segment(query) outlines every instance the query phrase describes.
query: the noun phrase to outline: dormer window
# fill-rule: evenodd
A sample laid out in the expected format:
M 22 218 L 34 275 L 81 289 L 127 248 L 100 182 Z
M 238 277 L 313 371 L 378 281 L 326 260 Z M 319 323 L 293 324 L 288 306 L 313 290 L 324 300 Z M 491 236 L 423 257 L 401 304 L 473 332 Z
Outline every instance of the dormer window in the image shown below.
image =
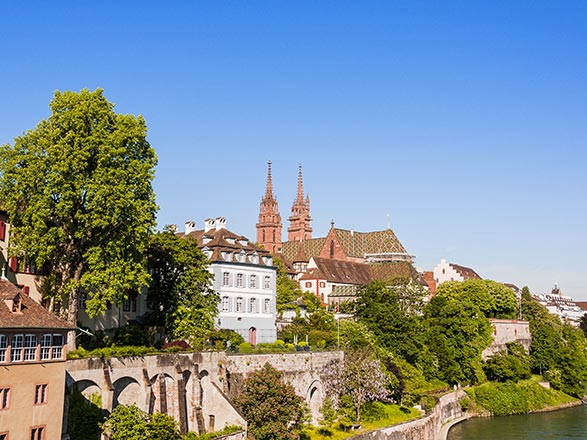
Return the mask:
M 263 257 L 263 261 L 265 265 L 270 266 L 272 265 L 272 258 L 270 257 Z
M 225 261 L 231 261 L 232 257 L 231 259 L 232 254 L 229 252 L 223 252 L 223 256 Z
M 248 241 L 243 239 L 241 240 L 239 240 L 239 244 L 243 246 L 247 246 L 248 245 Z
M 245 262 L 246 256 L 245 252 L 241 251 L 238 255 L 238 261 L 241 262 Z
M 255 253 L 251 255 L 250 259 L 252 264 L 258 264 L 259 262 L 259 258 L 257 254 L 258 253 Z
M 235 239 L 231 237 L 226 237 L 228 238 L 225 238 L 228 243 L 234 245 L 235 243 Z
M 209 243 L 211 240 L 211 238 L 207 236 L 203 236 L 205 237 L 202 237 L 202 241 L 204 245 Z

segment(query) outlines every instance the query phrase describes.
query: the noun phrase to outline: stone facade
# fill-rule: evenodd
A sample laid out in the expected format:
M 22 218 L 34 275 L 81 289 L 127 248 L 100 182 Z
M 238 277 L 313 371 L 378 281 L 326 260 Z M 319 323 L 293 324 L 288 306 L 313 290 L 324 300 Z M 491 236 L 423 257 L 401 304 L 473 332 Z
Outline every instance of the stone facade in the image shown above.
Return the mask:
M 297 394 L 304 398 L 311 409 L 313 419 L 317 421 L 324 396 L 320 374 L 326 364 L 333 360 L 342 360 L 342 352 L 268 354 L 264 355 L 229 355 L 223 352 L 204 352 L 196 353 L 151 355 L 133 358 L 113 358 L 106 360 L 96 358 L 67 361 L 67 385 L 69 390 L 74 386 L 87 397 L 93 394 L 101 395 L 103 408 L 109 412 L 118 404 L 135 404 L 144 411 L 151 413 L 158 411 L 172 416 L 179 422 L 182 432 L 191 431 L 201 433 L 220 430 L 229 425 L 246 426 L 246 422 L 231 401 L 247 375 L 268 363 L 283 373 L 285 381 L 293 386 Z

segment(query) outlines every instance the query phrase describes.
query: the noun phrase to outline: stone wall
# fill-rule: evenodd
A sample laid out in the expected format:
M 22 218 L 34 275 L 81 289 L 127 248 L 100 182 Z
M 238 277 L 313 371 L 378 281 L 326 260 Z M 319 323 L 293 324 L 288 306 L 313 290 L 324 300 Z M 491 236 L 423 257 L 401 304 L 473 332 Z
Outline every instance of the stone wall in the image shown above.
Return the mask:
M 432 412 L 422 418 L 397 425 L 361 434 L 351 437 L 354 440 L 436 440 L 443 425 L 450 422 L 455 419 L 463 416 L 460 404 L 460 399 L 466 395 L 462 390 L 459 390 L 445 395 L 440 398 L 438 403 Z
M 494 354 L 507 350 L 507 343 L 513 342 L 517 342 L 524 346 L 527 351 L 529 351 L 531 342 L 531 335 L 528 321 L 520 320 L 490 319 L 491 324 L 493 328 L 493 340 L 491 345 L 482 352 L 482 357 L 485 361 Z

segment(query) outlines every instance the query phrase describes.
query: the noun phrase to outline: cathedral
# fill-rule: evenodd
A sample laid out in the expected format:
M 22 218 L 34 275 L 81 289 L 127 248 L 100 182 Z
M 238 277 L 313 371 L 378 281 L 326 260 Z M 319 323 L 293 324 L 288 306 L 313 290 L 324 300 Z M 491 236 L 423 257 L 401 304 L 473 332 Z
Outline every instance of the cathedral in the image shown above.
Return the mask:
M 271 160 L 268 164 L 266 188 L 260 206 L 259 220 L 257 224 L 257 243 L 282 259 L 287 267 L 292 268 L 301 289 L 313 291 L 325 304 L 336 304 L 351 299 L 356 286 L 367 284 L 374 280 L 393 282 L 415 282 L 425 287 L 425 282 L 412 265 L 413 259 L 389 227 L 384 231 L 363 232 L 338 228 L 331 221 L 331 227 L 326 237 L 314 238 L 312 233 L 309 196 L 304 195 L 301 164 L 298 169 L 296 197 L 292 205 L 287 232 L 287 241 L 282 242 L 282 223 L 277 200 L 273 191 Z

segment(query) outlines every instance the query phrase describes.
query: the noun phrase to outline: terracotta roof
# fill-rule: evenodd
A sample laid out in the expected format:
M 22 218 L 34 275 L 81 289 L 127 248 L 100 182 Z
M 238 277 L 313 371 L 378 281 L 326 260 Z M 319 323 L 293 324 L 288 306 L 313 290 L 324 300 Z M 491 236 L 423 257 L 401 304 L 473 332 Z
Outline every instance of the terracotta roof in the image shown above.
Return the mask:
M 293 262 L 307 262 L 313 257 L 317 257 L 322 249 L 327 238 L 323 237 L 321 238 L 316 238 L 308 240 L 294 241 L 290 241 L 282 243 L 282 253 L 284 257 Z
M 29 297 L 23 294 L 21 290 L 9 281 L 4 279 L 0 279 L 0 328 L 5 329 L 73 329 L 75 326 L 61 319 L 45 309 L 39 304 Z M 20 312 L 13 312 L 11 306 L 14 301 L 20 302 Z
M 482 279 L 473 269 L 455 264 L 453 263 L 449 263 L 451 267 L 457 271 L 465 280 L 470 279 Z
M 394 262 L 386 262 L 370 264 L 369 265 L 373 280 L 385 281 L 387 282 L 402 279 L 406 281 L 413 281 L 426 287 L 427 283 L 410 262 L 396 261 Z
M 580 308 L 585 311 L 587 311 L 587 301 L 575 301 L 575 304 Z
M 331 259 L 326 259 L 317 257 L 313 259 L 318 268 L 310 268 L 301 278 L 301 280 L 312 279 L 325 279 L 331 282 L 361 285 L 369 284 L 371 280 L 371 273 L 367 264 Z
M 339 285 L 334 285 L 332 291 L 329 295 L 329 298 L 343 298 L 354 297 L 356 296 L 357 286 Z
M 240 262 L 236 257 L 242 253 L 246 256 L 244 263 L 252 263 L 251 257 L 256 253 L 260 258 L 266 256 L 270 256 L 270 252 L 256 245 L 244 236 L 235 233 L 224 228 L 218 229 L 215 228 L 208 231 L 202 230 L 193 231 L 186 235 L 196 239 L 200 249 L 213 251 L 209 259 L 212 261 L 219 261 Z M 185 237 L 186 233 L 177 233 L 178 236 Z M 228 259 L 224 257 L 228 254 Z

